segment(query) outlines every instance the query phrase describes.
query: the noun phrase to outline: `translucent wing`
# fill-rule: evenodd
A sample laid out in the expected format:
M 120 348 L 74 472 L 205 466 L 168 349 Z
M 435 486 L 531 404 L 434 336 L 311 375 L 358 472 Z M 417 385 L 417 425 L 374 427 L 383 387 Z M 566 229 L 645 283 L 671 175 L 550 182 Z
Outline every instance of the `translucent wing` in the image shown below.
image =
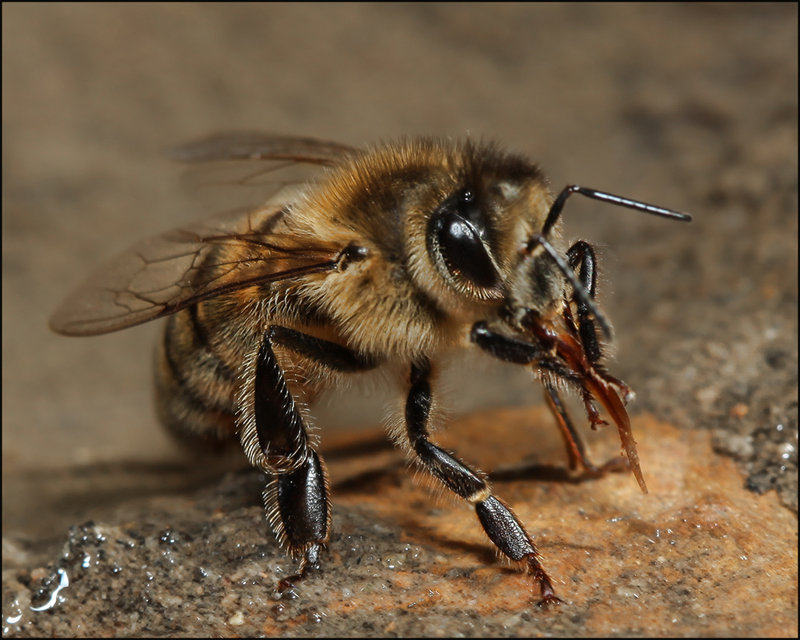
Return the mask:
M 204 216 L 229 209 L 231 201 L 241 205 L 262 203 L 285 187 L 307 183 L 321 167 L 333 165 L 358 151 L 346 145 L 303 137 L 295 137 L 257 132 L 229 132 L 215 134 L 168 151 L 169 157 L 189 165 L 181 175 L 181 181 L 186 191 L 192 198 L 193 206 Z
M 50 321 L 51 328 L 58 333 L 77 336 L 107 333 L 168 315 L 200 301 L 254 284 L 289 280 L 311 273 L 335 270 L 340 262 L 344 247 L 308 241 L 269 231 L 285 214 L 285 209 L 277 205 L 271 208 L 225 214 L 196 225 L 178 228 L 140 242 L 103 266 L 69 296 L 56 311 Z
M 358 153 L 355 148 L 338 143 L 310 138 L 251 132 L 230 132 L 217 134 L 180 146 L 168 152 L 173 159 L 190 163 L 229 160 L 278 160 L 327 166 L 334 165 L 348 155 Z
M 311 273 L 336 269 L 344 247 L 305 241 L 269 231 L 286 212 L 278 205 L 231 212 L 195 225 L 175 229 L 140 242 L 99 269 L 61 304 L 50 320 L 51 329 L 66 335 L 92 335 L 110 332 L 168 315 L 200 301 L 254 284 L 287 280 Z M 256 161 L 279 168 L 301 164 L 332 166 L 357 150 L 346 145 L 309 138 L 250 132 L 219 133 L 178 147 L 169 153 L 172 158 L 189 163 L 207 163 L 229 161 Z

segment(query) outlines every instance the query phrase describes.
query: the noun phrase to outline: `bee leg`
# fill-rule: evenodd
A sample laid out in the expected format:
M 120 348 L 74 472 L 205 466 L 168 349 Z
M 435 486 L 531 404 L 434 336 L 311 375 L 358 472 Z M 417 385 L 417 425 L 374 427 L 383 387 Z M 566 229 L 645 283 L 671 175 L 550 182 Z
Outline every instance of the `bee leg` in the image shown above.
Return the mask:
M 544 382 L 544 397 L 554 417 L 563 437 L 569 461 L 569 469 L 574 471 L 580 468 L 588 475 L 595 476 L 611 471 L 624 471 L 630 469 L 626 457 L 615 457 L 598 467 L 589 460 L 585 447 L 570 418 L 566 408 L 556 388 L 549 382 Z
M 540 605 L 556 604 L 562 602 L 555 594 L 551 581 L 541 563 L 539 554 L 524 527 L 505 504 L 493 495 L 486 479 L 465 465 L 452 455 L 429 441 L 428 422 L 432 401 L 431 387 L 429 380 L 430 366 L 426 360 L 423 364 L 411 366 L 410 387 L 405 410 L 406 434 L 410 447 L 420 464 L 450 490 L 473 505 L 480 522 L 488 536 L 501 552 L 513 561 L 524 563 L 526 569 L 539 584 L 541 593 Z
M 256 438 L 252 437 L 253 429 L 248 430 L 248 419 L 244 420 L 243 440 L 246 452 L 252 463 L 272 477 L 263 493 L 269 521 L 278 539 L 294 558 L 302 558 L 298 573 L 280 581 L 278 589 L 282 591 L 292 586 L 311 570 L 319 568 L 319 552 L 327 544 L 330 533 L 330 515 L 329 484 L 323 460 L 309 444 L 306 427 L 273 350 L 273 343 L 334 370 L 344 372 L 363 371 L 377 366 L 376 362 L 341 345 L 315 337 L 287 327 L 273 325 L 269 329 L 259 351 L 255 374 L 255 394 L 253 412 Z
M 253 420 L 244 419 L 242 439 L 245 452 L 252 463 L 269 475 L 270 479 L 264 492 L 264 499 L 268 519 L 279 541 L 295 559 L 302 558 L 298 574 L 281 581 L 279 591 L 287 588 L 306 575 L 309 569 L 318 568 L 320 551 L 328 542 L 330 531 L 330 506 L 327 473 L 322 459 L 309 445 L 307 429 L 273 351 L 271 338 L 268 334 L 261 344 L 255 369 L 255 393 L 253 401 Z
M 271 340 L 305 357 L 316 361 L 335 371 L 348 373 L 365 371 L 376 367 L 379 363 L 371 358 L 358 353 L 342 345 L 315 337 L 287 327 L 274 325 L 269 330 Z
M 558 377 L 579 382 L 580 378 L 560 361 L 553 357 L 539 346 L 530 342 L 502 334 L 489 328 L 485 322 L 481 321 L 472 326 L 470 338 L 480 348 L 499 360 L 516 364 L 526 365 L 535 363 L 538 368 L 546 370 Z
M 309 460 L 297 470 L 284 474 L 278 474 L 272 478 L 264 492 L 264 498 L 268 511 L 268 515 L 279 538 L 283 538 L 293 558 L 301 558 L 297 573 L 280 580 L 277 587 L 279 593 L 293 587 L 311 571 L 320 569 L 320 551 L 328 542 L 330 530 L 330 505 L 327 474 L 322 460 L 316 452 L 309 448 Z
M 495 357 L 505 361 L 520 364 L 530 364 L 535 362 L 537 366 L 563 378 L 569 379 L 573 374 L 555 359 L 549 357 L 536 345 L 497 333 L 487 328 L 485 323 L 477 323 L 472 330 L 471 339 L 480 347 Z M 575 470 L 581 467 L 589 474 L 597 474 L 611 464 L 597 467 L 589 461 L 583 444 L 554 385 L 548 380 L 544 378 L 545 399 L 554 415 L 565 442 L 570 469 Z M 612 461 L 615 465 L 625 461 L 621 459 Z
M 630 388 L 622 381 L 608 374 L 600 362 L 603 357 L 602 346 L 598 340 L 596 322 L 587 305 L 574 295 L 572 300 L 577 305 L 579 334 L 584 351 L 595 370 L 605 381 L 617 389 L 625 402 L 629 401 L 634 395 Z M 596 294 L 596 267 L 597 259 L 593 248 L 590 244 L 583 241 L 577 241 L 567 252 L 570 265 L 573 269 L 578 269 L 578 278 L 593 300 Z M 590 418 L 593 424 L 603 421 L 596 420 L 590 409 Z
M 607 471 L 624 471 L 630 469 L 627 458 L 619 456 L 611 459 L 599 467 L 591 464 L 586 456 L 585 450 L 570 419 L 565 407 L 554 386 L 545 384 L 545 398 L 564 437 L 570 461 L 570 469 L 576 469 L 575 455 L 579 458 L 580 464 L 587 473 L 597 475 Z M 599 362 L 603 356 L 602 349 L 597 337 L 597 330 L 594 319 L 585 303 L 573 297 L 577 307 L 579 336 L 588 360 L 602 378 L 619 390 L 625 402 L 633 395 L 629 387 L 623 382 L 607 373 Z M 593 247 L 585 241 L 577 241 L 567 252 L 570 266 L 578 271 L 578 278 L 592 298 L 596 296 L 597 260 Z M 590 395 L 584 391 L 584 402 L 593 430 L 597 425 L 606 424 L 600 417 Z
M 584 241 L 578 241 L 570 247 L 567 253 L 570 266 L 578 271 L 577 275 L 579 280 L 592 299 L 596 296 L 596 255 L 592 246 Z M 595 322 L 586 303 L 574 295 L 573 300 L 577 306 L 579 326 L 579 335 L 587 357 L 591 364 L 596 365 L 603 356 L 601 346 L 597 337 L 597 331 Z

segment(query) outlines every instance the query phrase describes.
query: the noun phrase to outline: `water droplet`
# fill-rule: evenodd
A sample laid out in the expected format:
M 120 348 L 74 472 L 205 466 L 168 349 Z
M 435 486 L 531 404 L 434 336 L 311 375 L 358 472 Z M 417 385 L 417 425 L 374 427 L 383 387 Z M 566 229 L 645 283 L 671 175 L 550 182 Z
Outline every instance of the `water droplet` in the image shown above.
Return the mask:
M 60 577 L 59 584 L 53 592 L 47 603 L 38 607 L 29 607 L 31 610 L 36 612 L 48 610 L 56 605 L 58 601 L 58 595 L 61 590 L 69 586 L 69 579 L 65 570 L 60 567 L 57 571 Z

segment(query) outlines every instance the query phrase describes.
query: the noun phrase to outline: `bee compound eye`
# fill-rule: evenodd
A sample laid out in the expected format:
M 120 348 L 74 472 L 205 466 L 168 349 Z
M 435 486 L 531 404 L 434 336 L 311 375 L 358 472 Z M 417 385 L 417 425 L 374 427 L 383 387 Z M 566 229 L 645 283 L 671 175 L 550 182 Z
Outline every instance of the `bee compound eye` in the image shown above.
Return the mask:
M 471 222 L 455 212 L 448 212 L 440 215 L 436 220 L 434 230 L 436 243 L 442 259 L 448 270 L 453 276 L 467 280 L 471 285 L 484 289 L 493 289 L 499 285 L 499 276 L 478 231 Z

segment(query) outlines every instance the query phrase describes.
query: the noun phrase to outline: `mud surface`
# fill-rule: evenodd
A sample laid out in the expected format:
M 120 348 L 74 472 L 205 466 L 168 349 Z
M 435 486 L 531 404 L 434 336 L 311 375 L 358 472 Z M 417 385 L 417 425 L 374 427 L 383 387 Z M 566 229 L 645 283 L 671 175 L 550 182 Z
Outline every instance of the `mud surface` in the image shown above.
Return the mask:
M 797 9 L 795 4 L 691 5 L 64 5 L 3 4 L 3 635 L 493 635 L 647 634 L 652 635 L 797 635 Z M 205 133 L 235 128 L 313 135 L 358 145 L 403 135 L 430 134 L 491 139 L 538 159 L 556 188 L 575 182 L 694 213 L 691 227 L 571 199 L 565 217 L 568 235 L 595 243 L 602 258 L 601 302 L 616 326 L 615 358 L 609 368 L 638 392 L 631 411 L 651 494 L 644 497 L 627 474 L 579 483 L 566 479 L 557 434 L 525 373 L 476 358 L 455 362 L 449 382 L 452 410 L 471 414 L 454 422 L 439 440 L 494 474 L 494 487 L 531 529 L 567 606 L 540 611 L 527 578 L 497 563 L 469 508 L 430 498 L 395 452 L 377 445 L 378 408 L 393 392 L 338 397 L 318 411 L 334 483 L 334 534 L 323 572 L 278 601 L 273 594 L 275 580 L 293 570 L 264 527 L 259 476 L 243 468 L 241 456 L 198 463 L 175 448 L 160 430 L 150 405 L 150 351 L 159 327 L 150 325 L 103 337 L 73 341 L 49 333 L 45 321 L 61 297 L 97 263 L 141 238 L 254 198 L 240 189 L 199 191 L 160 152 Z M 616 451 L 612 433 L 588 434 L 598 459 Z

